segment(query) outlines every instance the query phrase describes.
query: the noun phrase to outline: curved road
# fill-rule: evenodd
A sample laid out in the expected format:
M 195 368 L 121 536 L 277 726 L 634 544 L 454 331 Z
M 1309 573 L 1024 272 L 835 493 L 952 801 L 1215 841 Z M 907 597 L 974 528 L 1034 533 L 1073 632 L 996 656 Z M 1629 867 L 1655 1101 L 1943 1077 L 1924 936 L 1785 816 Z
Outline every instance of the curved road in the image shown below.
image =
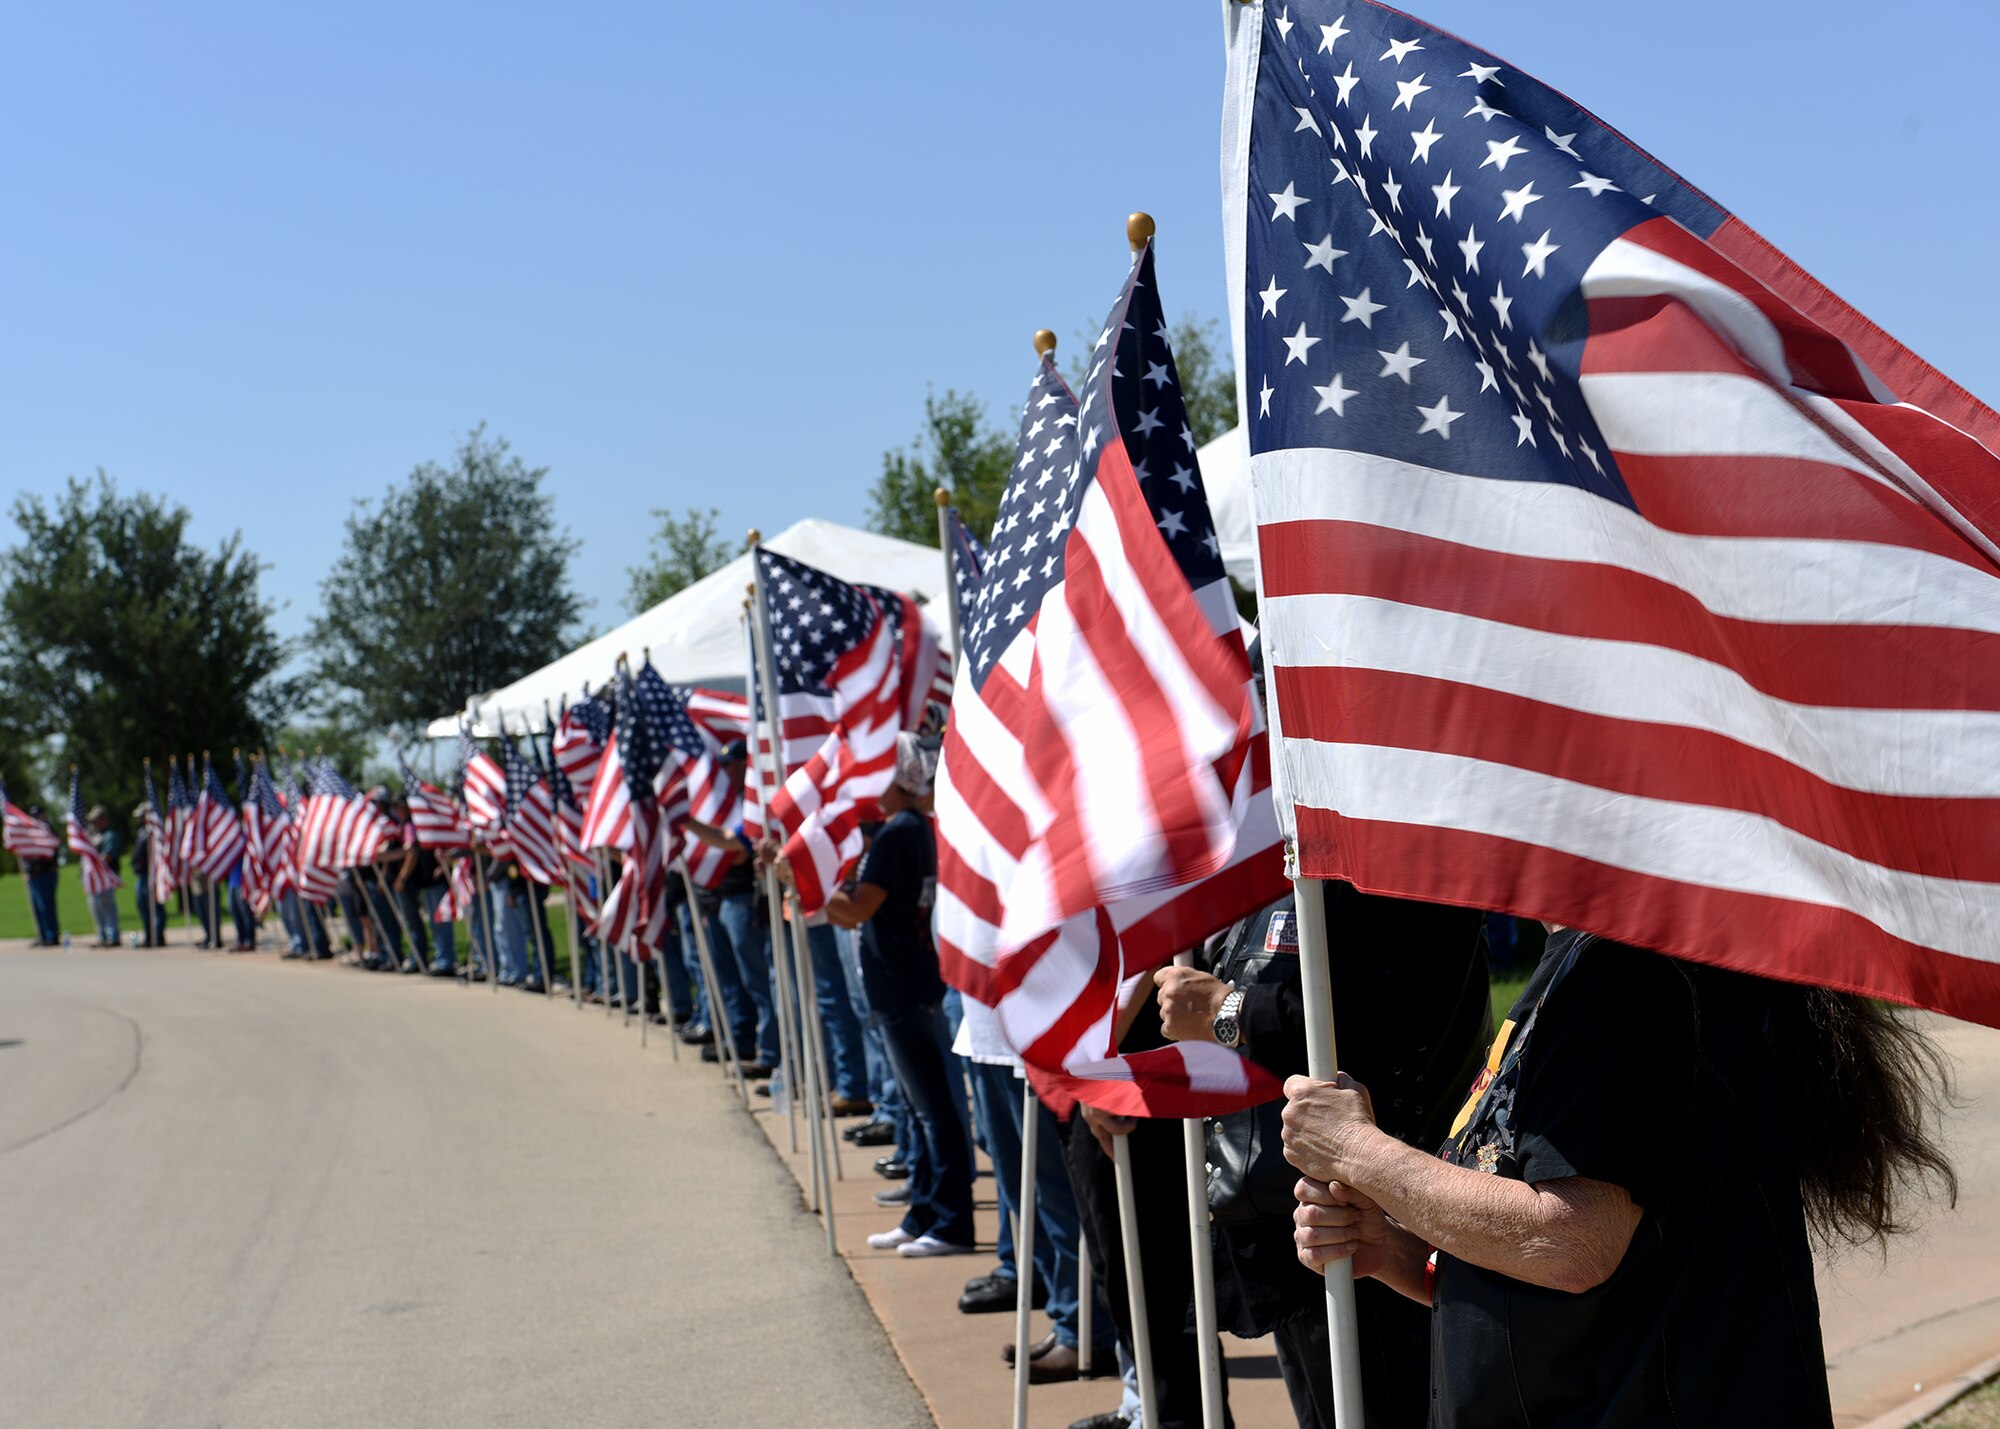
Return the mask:
M 844 1266 L 830 1261 L 789 1177 L 712 1067 L 635 1047 L 636 1031 L 520 994 L 246 957 L 132 951 L 48 953 L 0 950 L 0 1400 L 9 1423 L 55 1426 L 846 1425 L 929 1426 L 929 1415 Z

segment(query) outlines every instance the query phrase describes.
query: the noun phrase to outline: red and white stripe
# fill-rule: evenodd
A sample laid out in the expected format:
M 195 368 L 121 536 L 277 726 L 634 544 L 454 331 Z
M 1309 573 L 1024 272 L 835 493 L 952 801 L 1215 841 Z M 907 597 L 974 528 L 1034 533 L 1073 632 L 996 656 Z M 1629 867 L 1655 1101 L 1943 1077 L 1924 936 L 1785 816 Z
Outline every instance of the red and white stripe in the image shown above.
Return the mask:
M 632 802 L 619 751 L 615 731 L 603 747 L 586 805 L 581 840 L 585 849 L 625 849 L 632 845 Z
M 326 897 L 332 896 L 332 881 L 323 876 L 327 872 L 369 864 L 397 840 L 398 830 L 364 795 L 346 798 L 330 794 L 313 794 L 303 800 L 300 826 L 298 859 L 301 870 L 319 870 L 323 877 L 311 881 L 314 888 L 326 887 Z
M 406 786 L 412 829 L 418 845 L 434 852 L 452 852 L 468 850 L 472 845 L 472 831 L 464 814 L 442 789 L 426 782 L 413 782 Z
M 204 779 L 182 836 L 184 861 L 189 870 L 213 880 L 225 878 L 242 857 L 246 846 L 246 835 L 238 813 L 226 800 L 214 797 L 212 776 Z
M 563 861 L 557 839 L 555 803 L 545 779 L 537 778 L 530 786 L 518 805 L 510 811 L 507 824 L 508 841 L 524 874 L 547 887 L 563 879 Z
M 572 710 L 566 709 L 558 722 L 551 740 L 551 750 L 557 766 L 579 797 L 587 797 L 595 782 L 604 749 L 591 736 L 587 727 Z
M 747 697 L 742 694 L 715 690 L 703 687 L 693 687 L 686 691 L 685 705 L 689 717 L 698 727 L 721 744 L 748 737 L 750 720 Z
M 1580 385 L 1638 511 L 1562 486 L 1489 481 L 1332 452 L 1287 450 L 1253 457 L 1267 648 L 1282 733 L 1279 780 L 1294 801 L 1302 871 L 1380 892 L 1538 916 L 1745 971 L 1833 986 L 2000 1024 L 2000 664 L 2000 460 L 1967 429 L 1995 430 L 1993 414 L 1959 411 L 1951 423 L 1897 398 L 1856 353 L 1888 341 L 1768 248 L 1743 242 L 1733 221 L 1708 244 L 1663 217 L 1635 228 L 1597 257 L 1581 284 L 1590 319 Z M 1942 393 L 1948 382 L 1898 348 L 1913 385 Z
M 66 820 L 67 846 L 78 857 L 83 891 L 92 896 L 122 887 L 122 882 L 112 871 L 91 840 L 90 830 L 72 809 Z
M 4 840 L 0 840 L 0 846 L 15 854 L 18 859 L 43 859 L 56 857 L 62 842 L 45 822 L 31 816 L 10 801 L 4 804 Z
M 857 802 L 841 795 L 809 815 L 784 846 L 784 855 L 791 869 L 799 905 L 807 917 L 819 913 L 865 850 L 861 825 L 881 819 L 880 807 L 872 801 Z
M 476 830 L 497 829 L 504 824 L 506 816 L 506 779 L 499 763 L 483 750 L 472 755 L 465 763 L 463 774 L 463 793 L 469 822 Z

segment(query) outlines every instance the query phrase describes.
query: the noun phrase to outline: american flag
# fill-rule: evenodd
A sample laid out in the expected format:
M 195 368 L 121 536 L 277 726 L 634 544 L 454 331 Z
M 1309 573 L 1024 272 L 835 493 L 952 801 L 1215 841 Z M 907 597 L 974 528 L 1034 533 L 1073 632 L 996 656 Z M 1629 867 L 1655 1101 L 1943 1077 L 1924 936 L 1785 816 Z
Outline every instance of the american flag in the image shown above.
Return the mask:
M 942 679 L 948 699 L 949 664 L 928 621 L 909 596 L 877 587 L 853 585 L 760 546 L 757 551 L 783 739 L 785 784 L 770 802 L 766 825 L 791 836 L 814 810 L 836 796 L 858 801 L 879 795 L 892 777 L 896 734 L 918 726 Z M 802 758 L 804 735 L 817 732 L 819 742 Z
M 356 792 L 325 759 L 309 766 L 307 777 L 310 794 L 304 799 L 299 830 L 299 862 L 301 869 L 334 870 L 370 864 L 399 839 L 398 829 L 370 800 Z
M 442 789 L 421 779 L 399 749 L 398 755 L 400 771 L 405 782 L 405 794 L 410 810 L 413 835 L 420 846 L 435 852 L 465 851 L 472 847 L 471 830 L 461 810 Z
M 1241 231 L 1232 231 L 1267 646 L 1288 826 L 1295 820 L 1301 872 L 1387 893 L 1509 911 L 1768 976 L 1825 984 L 2000 1025 L 2000 853 L 1992 819 L 2000 693 L 1986 677 L 2000 620 L 2000 418 L 1843 303 L 1738 219 L 1558 92 L 1441 32 L 1373 4 L 1294 3 L 1232 16 L 1231 102 L 1243 117 L 1226 177 Z
M 247 849 L 244 864 L 245 884 L 255 910 L 260 916 L 297 885 L 295 837 L 290 811 L 281 801 L 263 760 L 254 761 L 244 808 Z
M 184 847 L 194 802 L 178 762 L 169 755 L 169 776 L 166 819 L 167 844 L 176 886 L 188 884 L 189 874 Z M 193 777 L 193 757 L 189 754 L 188 779 Z
M 56 857 L 61 845 L 53 830 L 43 820 L 33 817 L 7 799 L 4 786 L 0 784 L 0 811 L 4 811 L 4 840 L 0 840 L 0 845 L 16 855 L 17 859 L 44 859 Z
M 185 861 L 190 871 L 214 881 L 225 878 L 243 855 L 247 841 L 241 819 L 210 759 L 205 754 L 198 792 L 182 836 Z
M 986 1005 L 1040 1087 L 1122 1112 L 1185 1116 L 1268 1098 L 1277 1084 L 1235 1053 L 1202 1042 L 1121 1059 L 1110 1039 L 1120 980 L 1166 960 L 1283 892 L 1285 884 L 1247 658 L 1196 462 L 1148 247 L 1137 261 L 1096 345 L 1081 407 L 1045 356 L 1024 408 L 1013 475 L 1000 507 L 984 577 L 960 627 L 965 648 L 938 780 L 939 886 L 935 926 L 946 979 Z
M 748 739 L 750 722 L 747 695 L 701 687 L 691 687 L 684 694 L 688 714 L 695 724 L 719 743 L 725 744 L 734 739 Z
M 73 767 L 71 789 L 67 812 L 67 846 L 79 859 L 83 892 L 92 896 L 117 889 L 123 885 L 95 847 L 85 817 L 84 807 L 81 800 L 79 776 Z
M 589 697 L 573 708 L 565 704 L 556 724 L 551 746 L 553 761 L 581 802 L 586 801 L 595 782 L 604 747 L 611 735 L 613 714 L 610 703 L 601 693 Z
M 583 842 L 584 810 L 555 752 L 561 729 L 559 724 L 552 732 L 550 758 L 544 772 L 554 804 L 558 845 L 563 861 L 567 895 L 587 925 L 594 924 L 600 914 L 591 884 L 596 871 L 595 859 Z M 530 735 L 530 746 L 539 769 L 543 769 L 539 747 Z
M 614 945 L 630 947 L 633 959 L 647 962 L 664 941 L 666 916 L 665 883 L 667 840 L 656 778 L 666 761 L 669 740 L 662 726 L 677 712 L 683 722 L 686 716 L 649 662 L 636 681 L 622 665 L 618 672 L 615 735 L 606 752 L 586 822 L 588 834 L 622 841 L 593 845 L 621 848 L 620 877 L 602 904 L 598 931 Z M 622 787 L 608 788 L 614 777 Z
M 467 911 L 477 905 L 477 877 L 471 857 L 457 860 L 451 867 L 446 893 L 433 913 L 432 918 L 435 923 L 446 923 L 465 920 Z
M 525 875 L 546 886 L 562 880 L 562 858 L 557 844 L 556 813 L 553 798 L 537 767 L 522 755 L 513 738 L 504 734 L 501 743 L 502 763 L 506 781 L 506 827 L 508 842 Z
M 505 822 L 507 803 L 507 781 L 500 765 L 481 749 L 468 730 L 460 728 L 459 740 L 462 792 L 470 824 L 479 831 L 499 829 Z
M 178 886 L 178 865 L 169 831 L 173 826 L 172 815 L 162 805 L 153 777 L 151 759 L 146 759 L 144 766 L 144 780 L 146 796 L 144 824 L 148 838 L 149 858 L 148 874 L 150 893 L 156 904 L 164 906 Z
M 960 512 L 954 506 L 948 513 L 955 596 L 961 616 L 972 608 L 989 558 L 986 548 L 963 522 Z

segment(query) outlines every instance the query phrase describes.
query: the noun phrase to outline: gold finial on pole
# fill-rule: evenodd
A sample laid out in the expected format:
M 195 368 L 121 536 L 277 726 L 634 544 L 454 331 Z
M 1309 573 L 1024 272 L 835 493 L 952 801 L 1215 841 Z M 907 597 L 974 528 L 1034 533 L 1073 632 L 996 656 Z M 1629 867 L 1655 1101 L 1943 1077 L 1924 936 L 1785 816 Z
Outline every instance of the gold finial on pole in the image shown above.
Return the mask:
M 751 548 L 761 544 L 762 538 L 760 530 L 754 527 L 749 529 L 747 536 L 747 543 Z
M 642 646 L 642 663 L 650 663 L 650 645 Z
M 204 762 L 211 762 L 211 751 L 207 749 L 203 749 L 202 754 Z
M 1156 224 L 1151 215 L 1143 212 L 1134 212 L 1128 216 L 1127 229 L 1128 240 L 1132 250 L 1135 254 L 1143 250 L 1148 242 L 1156 235 Z
M 152 762 L 150 756 L 144 756 L 141 761 L 146 768 L 150 769 L 151 763 Z
M 1058 341 L 1055 333 L 1048 329 L 1040 329 L 1035 332 L 1032 339 L 1034 349 L 1038 355 L 1051 358 L 1057 349 Z
M 934 492 L 935 503 L 940 510 L 947 508 L 951 501 L 951 494 L 947 488 L 940 486 Z

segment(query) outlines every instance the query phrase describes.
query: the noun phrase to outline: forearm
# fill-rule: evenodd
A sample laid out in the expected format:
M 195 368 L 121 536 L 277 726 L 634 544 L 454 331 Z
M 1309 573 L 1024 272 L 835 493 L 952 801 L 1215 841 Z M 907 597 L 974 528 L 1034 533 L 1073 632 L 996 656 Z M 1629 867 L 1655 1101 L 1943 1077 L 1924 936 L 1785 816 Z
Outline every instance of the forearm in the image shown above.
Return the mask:
M 1579 1293 L 1601 1283 L 1617 1266 L 1637 1224 L 1638 1210 L 1619 1189 L 1577 1179 L 1538 1186 L 1455 1166 L 1372 1129 L 1343 1170 L 1346 1180 L 1378 1203 L 1395 1222 L 1430 1245 L 1461 1260 L 1536 1285 Z
M 698 840 L 711 847 L 737 854 L 739 858 L 730 861 L 739 861 L 743 851 L 741 843 L 731 834 L 690 817 L 684 822 L 687 828 Z
M 1370 1270 L 1371 1276 L 1410 1299 L 1426 1304 L 1430 1304 L 1431 1296 L 1427 1264 L 1431 1246 L 1420 1237 L 1403 1227 L 1392 1224 L 1380 1249 L 1382 1261 Z

